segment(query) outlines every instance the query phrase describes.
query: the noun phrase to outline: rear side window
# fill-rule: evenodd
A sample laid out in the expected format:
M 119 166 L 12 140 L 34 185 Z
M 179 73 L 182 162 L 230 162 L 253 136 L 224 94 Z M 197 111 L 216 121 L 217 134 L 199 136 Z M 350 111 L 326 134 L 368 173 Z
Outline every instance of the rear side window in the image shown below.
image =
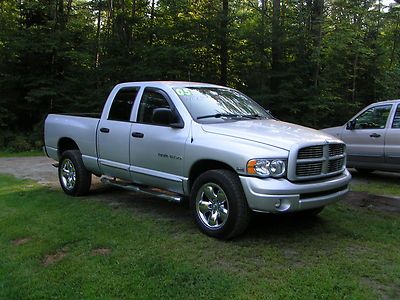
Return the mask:
M 392 128 L 400 128 L 400 103 L 397 107 L 393 121 L 392 126 Z
M 119 90 L 114 99 L 109 112 L 108 120 L 123 121 L 129 122 L 132 109 L 135 99 L 139 90 L 139 87 L 127 87 Z

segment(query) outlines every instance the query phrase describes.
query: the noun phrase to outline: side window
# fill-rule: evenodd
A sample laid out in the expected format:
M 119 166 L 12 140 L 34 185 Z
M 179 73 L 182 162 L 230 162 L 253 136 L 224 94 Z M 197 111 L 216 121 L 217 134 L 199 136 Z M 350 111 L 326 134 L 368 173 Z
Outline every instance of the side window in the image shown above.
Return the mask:
M 129 122 L 133 104 L 140 88 L 136 87 L 127 87 L 119 90 L 115 97 L 111 106 L 110 111 L 108 116 L 108 120 L 123 121 Z
M 141 123 L 152 124 L 157 124 L 153 120 L 153 113 L 154 109 L 159 108 L 171 108 L 166 98 L 159 92 L 152 90 L 146 89 L 143 94 L 139 108 L 137 122 Z
M 388 117 L 389 116 L 392 105 L 390 104 L 391 105 L 386 105 L 376 106 L 371 108 L 364 112 L 356 118 L 355 123 L 355 129 L 381 129 L 385 128 Z
M 400 103 L 397 107 L 393 121 L 392 126 L 392 128 L 400 128 Z

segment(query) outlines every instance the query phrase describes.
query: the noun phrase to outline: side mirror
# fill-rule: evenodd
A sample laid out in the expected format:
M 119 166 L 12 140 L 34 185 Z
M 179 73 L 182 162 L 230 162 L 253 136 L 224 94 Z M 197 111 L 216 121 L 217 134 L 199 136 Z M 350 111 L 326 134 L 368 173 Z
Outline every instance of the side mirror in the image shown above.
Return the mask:
M 354 130 L 355 128 L 356 123 L 356 119 L 352 120 L 348 122 L 347 121 L 346 128 L 348 130 Z
M 185 127 L 183 122 L 177 115 L 173 113 L 171 109 L 167 108 L 157 108 L 153 110 L 152 121 L 153 123 L 157 124 L 170 126 L 174 128 L 181 128 Z

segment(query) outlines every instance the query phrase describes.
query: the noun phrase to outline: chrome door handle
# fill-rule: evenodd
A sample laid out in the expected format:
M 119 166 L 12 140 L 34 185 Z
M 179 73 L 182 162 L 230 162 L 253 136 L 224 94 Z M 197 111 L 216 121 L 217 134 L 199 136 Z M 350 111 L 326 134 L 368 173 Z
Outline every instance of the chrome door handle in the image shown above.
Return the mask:
M 374 133 L 370 135 L 370 137 L 375 138 L 377 138 L 381 136 L 380 134 Z
M 139 138 L 143 138 L 144 136 L 144 134 L 139 132 L 133 132 L 132 135 L 132 137 Z

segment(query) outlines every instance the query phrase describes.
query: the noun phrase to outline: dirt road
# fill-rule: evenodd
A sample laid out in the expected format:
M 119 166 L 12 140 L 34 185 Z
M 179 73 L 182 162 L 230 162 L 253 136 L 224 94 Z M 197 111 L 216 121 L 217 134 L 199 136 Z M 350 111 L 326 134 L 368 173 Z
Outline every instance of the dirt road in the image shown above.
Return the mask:
M 114 208 L 127 207 L 133 208 L 137 211 L 160 218 L 170 220 L 186 219 L 190 221 L 190 212 L 184 205 L 180 205 L 176 203 L 171 203 L 158 198 L 140 193 L 137 193 L 115 188 L 102 184 L 97 177 L 93 176 L 91 190 L 87 198 L 91 200 L 105 202 Z M 22 179 L 30 179 L 55 190 L 62 191 L 58 181 L 57 169 L 51 165 L 56 162 L 46 157 L 22 157 L 0 158 L 0 173 L 9 174 Z
M 45 185 L 53 185 L 58 184 L 57 169 L 52 166 L 53 160 L 49 159 L 50 158 L 39 156 L 41 157 L 20 157 L 0 158 L 0 173 L 10 174 L 18 178 L 27 179 L 31 179 Z

